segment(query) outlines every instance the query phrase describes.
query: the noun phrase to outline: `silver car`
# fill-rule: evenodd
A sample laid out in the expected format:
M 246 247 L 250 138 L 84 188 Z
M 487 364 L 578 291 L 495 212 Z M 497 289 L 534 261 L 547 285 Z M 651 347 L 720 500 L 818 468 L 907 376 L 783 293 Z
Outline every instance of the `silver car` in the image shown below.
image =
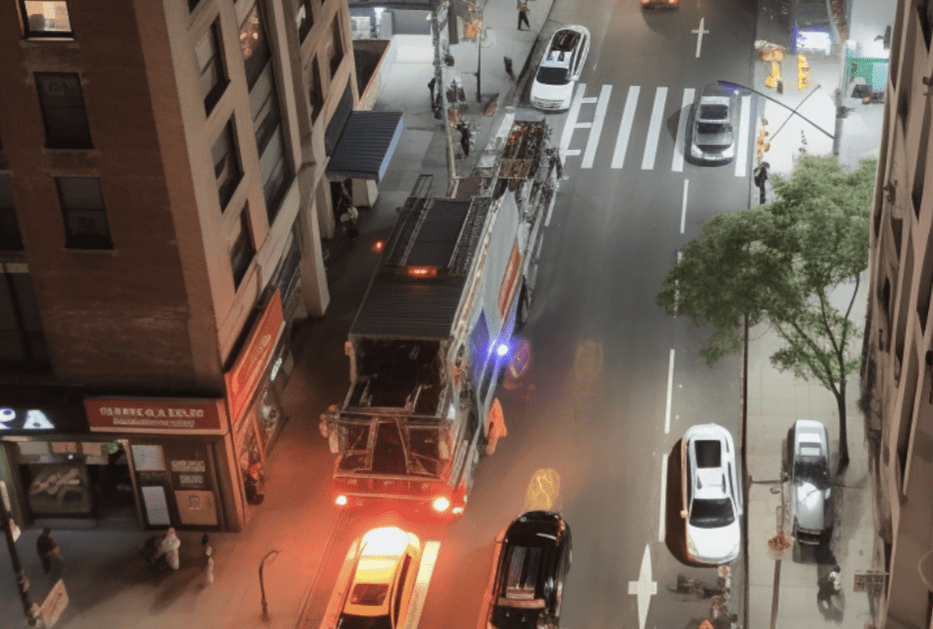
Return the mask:
M 725 163 L 731 161 L 735 154 L 735 136 L 733 126 L 733 97 L 724 95 L 703 95 L 695 106 L 689 148 L 691 157 L 694 161 L 716 163 Z
M 799 543 L 806 544 L 818 544 L 825 540 L 833 527 L 833 512 L 829 448 L 826 428 L 821 422 L 805 419 L 800 419 L 795 422 L 788 440 L 793 526 L 793 533 Z

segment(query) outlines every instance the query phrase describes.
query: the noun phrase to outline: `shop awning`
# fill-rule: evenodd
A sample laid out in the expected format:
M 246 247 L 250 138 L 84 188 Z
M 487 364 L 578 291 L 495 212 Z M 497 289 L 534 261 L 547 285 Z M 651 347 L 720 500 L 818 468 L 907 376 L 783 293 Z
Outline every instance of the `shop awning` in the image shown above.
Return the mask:
M 338 180 L 347 178 L 381 180 L 384 175 L 404 128 L 404 114 L 400 112 L 351 111 L 325 171 L 329 179 Z

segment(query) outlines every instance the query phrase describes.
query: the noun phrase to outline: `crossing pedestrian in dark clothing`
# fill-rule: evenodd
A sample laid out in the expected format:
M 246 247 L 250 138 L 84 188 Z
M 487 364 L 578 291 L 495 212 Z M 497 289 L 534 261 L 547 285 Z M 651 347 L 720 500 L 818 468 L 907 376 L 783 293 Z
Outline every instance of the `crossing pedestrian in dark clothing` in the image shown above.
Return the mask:
M 522 30 L 522 24 L 528 27 L 528 30 L 530 30 L 530 23 L 527 15 L 530 10 L 527 3 L 527 0 L 517 0 L 518 16 L 518 30 Z
M 461 146 L 465 157 L 469 157 L 470 147 L 471 132 L 468 125 L 462 122 L 457 124 L 457 128 L 461 135 L 460 140 Z

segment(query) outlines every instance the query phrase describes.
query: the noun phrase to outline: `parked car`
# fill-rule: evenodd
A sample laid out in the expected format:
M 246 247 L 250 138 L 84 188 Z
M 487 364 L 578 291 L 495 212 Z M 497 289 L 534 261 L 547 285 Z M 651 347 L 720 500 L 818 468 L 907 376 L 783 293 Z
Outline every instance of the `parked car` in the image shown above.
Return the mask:
M 641 0 L 641 6 L 645 9 L 662 9 L 677 8 L 679 4 L 679 0 Z
M 833 524 L 833 508 L 828 440 L 826 428 L 821 422 L 807 419 L 800 419 L 795 422 L 788 439 L 789 461 L 788 470 L 790 475 L 792 499 L 793 533 L 797 541 L 803 544 L 819 544 L 830 534 Z
M 406 625 L 413 591 L 422 555 L 422 546 L 417 536 L 395 527 L 384 527 L 371 530 L 358 542 L 358 551 L 349 557 L 354 564 L 347 593 L 335 629 L 402 629 Z
M 738 481 L 735 452 L 732 436 L 726 428 L 713 423 L 692 426 L 686 433 L 681 444 L 682 467 L 683 471 L 682 492 L 684 508 L 681 515 L 685 519 L 687 554 L 690 560 L 697 563 L 717 565 L 731 562 L 738 556 L 740 544 L 740 531 L 739 518 L 742 514 L 741 486 Z
M 735 157 L 734 112 L 734 97 L 729 95 L 703 94 L 694 108 L 689 145 L 691 158 L 696 161 L 710 163 L 727 163 Z
M 574 87 L 580 76 L 590 47 L 590 33 L 584 26 L 571 25 L 562 27 L 555 31 L 549 41 L 531 87 L 530 98 L 532 106 L 546 110 L 564 110 L 570 107 Z
M 512 522 L 504 534 L 494 576 L 491 595 L 492 599 L 487 618 L 487 629 L 532 629 L 549 625 L 557 626 L 561 610 L 563 587 L 572 559 L 572 544 L 570 527 L 559 514 L 547 511 L 531 511 L 525 513 Z

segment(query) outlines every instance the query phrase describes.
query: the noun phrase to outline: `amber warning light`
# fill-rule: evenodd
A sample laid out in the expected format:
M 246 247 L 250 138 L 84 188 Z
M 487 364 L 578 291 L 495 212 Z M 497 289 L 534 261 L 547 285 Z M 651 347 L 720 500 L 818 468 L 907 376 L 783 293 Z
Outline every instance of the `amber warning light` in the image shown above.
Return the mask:
M 407 269 L 407 274 L 412 277 L 421 278 L 432 278 L 437 277 L 437 266 L 409 266 Z

